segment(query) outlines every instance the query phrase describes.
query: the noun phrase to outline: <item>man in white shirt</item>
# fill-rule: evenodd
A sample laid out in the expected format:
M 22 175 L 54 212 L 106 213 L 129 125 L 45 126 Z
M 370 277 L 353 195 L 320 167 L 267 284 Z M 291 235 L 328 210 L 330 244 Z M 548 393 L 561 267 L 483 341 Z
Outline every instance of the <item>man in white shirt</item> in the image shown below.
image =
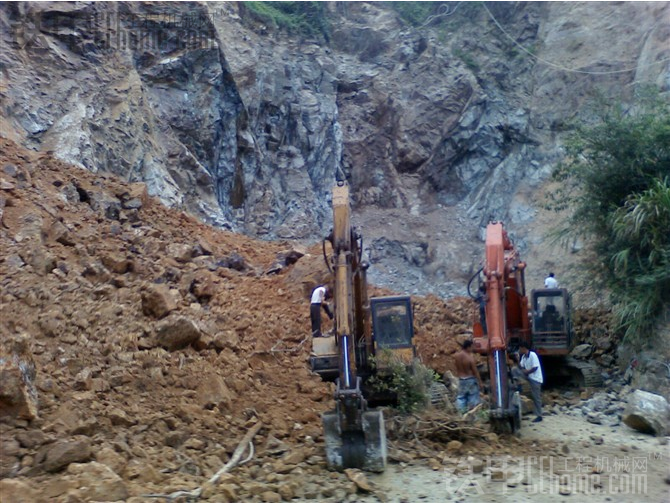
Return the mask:
M 542 421 L 542 404 L 541 389 L 543 382 L 543 375 L 538 356 L 535 352 L 531 351 L 528 342 L 522 341 L 519 348 L 519 352 L 521 355 L 518 368 L 514 368 L 512 372 L 513 376 L 517 379 L 522 378 L 527 380 L 530 385 L 531 391 L 531 396 L 533 403 L 536 417 L 532 422 L 538 422 Z
M 555 278 L 554 272 L 550 272 L 548 277 L 544 279 L 544 284 L 545 288 L 550 289 L 555 289 L 559 287 L 559 283 L 558 282 Z
M 333 315 L 328 305 L 325 301 L 333 296 L 329 287 L 325 285 L 314 288 L 311 298 L 310 314 L 312 329 L 312 337 L 322 337 L 321 328 L 321 315 L 320 311 L 322 307 L 331 320 L 333 319 Z

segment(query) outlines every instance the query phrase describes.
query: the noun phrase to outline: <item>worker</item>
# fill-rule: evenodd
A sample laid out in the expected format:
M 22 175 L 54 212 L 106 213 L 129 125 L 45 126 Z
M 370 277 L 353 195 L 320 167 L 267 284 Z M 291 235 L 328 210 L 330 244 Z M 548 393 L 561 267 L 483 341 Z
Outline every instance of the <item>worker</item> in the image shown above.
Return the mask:
M 550 272 L 547 278 L 545 278 L 544 283 L 545 288 L 550 289 L 555 289 L 559 287 L 559 283 L 558 282 L 555 278 L 554 272 Z
M 542 421 L 542 406 L 541 389 L 543 382 L 543 375 L 539 359 L 536 353 L 530 350 L 530 345 L 525 341 L 521 341 L 519 349 L 520 357 L 518 367 L 512 370 L 512 374 L 515 379 L 526 379 L 530 385 L 531 391 L 531 396 L 536 417 L 532 422 L 538 422 Z
M 312 331 L 312 337 L 322 337 L 321 328 L 321 307 L 324 310 L 331 320 L 333 319 L 333 314 L 329 306 L 325 301 L 328 299 L 332 298 L 332 293 L 331 288 L 325 285 L 322 285 L 315 288 L 312 293 L 311 300 L 310 312 Z
M 461 413 L 465 413 L 480 403 L 480 391 L 484 388 L 472 353 L 474 349 L 472 340 L 468 339 L 462 345 L 462 350 L 455 355 L 456 373 L 459 379 L 458 388 L 458 393 L 456 401 L 456 406 Z

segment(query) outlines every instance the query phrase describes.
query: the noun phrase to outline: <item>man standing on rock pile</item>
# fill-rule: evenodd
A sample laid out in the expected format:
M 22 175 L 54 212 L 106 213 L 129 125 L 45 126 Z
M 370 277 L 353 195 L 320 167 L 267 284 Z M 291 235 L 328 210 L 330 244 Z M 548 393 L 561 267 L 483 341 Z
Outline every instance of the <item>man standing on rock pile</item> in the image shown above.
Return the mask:
M 542 406 L 541 387 L 543 383 L 543 374 L 537 354 L 530 350 L 530 346 L 526 341 L 521 341 L 519 349 L 521 356 L 518 368 L 513 368 L 512 373 L 513 377 L 518 380 L 523 378 L 530 384 L 532 400 L 536 417 L 532 422 L 538 422 L 542 421 Z
M 321 328 L 321 307 L 324 310 L 331 320 L 333 319 L 333 314 L 329 306 L 325 301 L 328 299 L 332 298 L 332 293 L 331 288 L 325 285 L 322 285 L 315 288 L 312 293 L 311 300 L 310 312 L 312 331 L 312 337 L 322 337 Z

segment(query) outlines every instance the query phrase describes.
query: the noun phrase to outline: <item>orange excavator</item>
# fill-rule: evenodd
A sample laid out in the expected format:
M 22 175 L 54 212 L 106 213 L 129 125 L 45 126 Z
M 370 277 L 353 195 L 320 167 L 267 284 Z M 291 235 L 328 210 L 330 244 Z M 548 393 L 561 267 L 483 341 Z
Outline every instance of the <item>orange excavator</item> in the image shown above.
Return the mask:
M 487 355 L 490 383 L 490 420 L 495 430 L 515 432 L 520 428 L 520 408 L 519 395 L 511 386 L 510 365 L 508 359 L 508 352 L 512 341 L 530 340 L 531 333 L 528 314 L 528 300 L 526 296 L 524 274 L 526 264 L 520 260 L 518 252 L 512 243 L 503 227 L 502 223 L 492 222 L 487 226 L 486 241 L 486 257 L 483 269 L 485 298 L 480 301 L 485 303 L 483 320 L 475 322 L 473 329 L 473 345 L 476 352 Z
M 589 362 L 579 361 L 568 356 L 576 343 L 572 328 L 570 296 L 565 288 L 531 290 L 530 309 L 525 284 L 525 262 L 521 261 L 518 251 L 510 239 L 501 222 L 491 222 L 486 228 L 486 256 L 483 268 L 474 275 L 467 288 L 470 292 L 473 280 L 483 274 L 483 284 L 479 296 L 481 318 L 473 325 L 473 345 L 476 352 L 487 356 L 490 385 L 490 419 L 495 430 L 503 432 L 516 432 L 520 427 L 520 400 L 510 374 L 511 361 L 507 358 L 516 352 L 521 342 L 527 342 L 540 357 L 545 379 L 559 378 L 564 382 L 582 387 L 601 385 L 602 379 L 597 367 Z

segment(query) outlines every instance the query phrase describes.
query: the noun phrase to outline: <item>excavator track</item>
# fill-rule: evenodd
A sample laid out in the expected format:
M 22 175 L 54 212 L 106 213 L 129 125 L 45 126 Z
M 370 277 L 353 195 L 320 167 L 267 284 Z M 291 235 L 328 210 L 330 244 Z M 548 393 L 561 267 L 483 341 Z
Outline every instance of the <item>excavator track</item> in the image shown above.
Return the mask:
M 429 389 L 429 393 L 431 405 L 435 408 L 443 410 L 449 408 L 450 402 L 449 393 L 446 385 L 434 381 Z
M 585 387 L 601 387 L 603 384 L 603 379 L 600 370 L 594 363 L 585 361 L 578 360 L 574 358 L 566 358 L 566 366 L 570 369 L 572 374 L 577 374 L 579 385 Z

